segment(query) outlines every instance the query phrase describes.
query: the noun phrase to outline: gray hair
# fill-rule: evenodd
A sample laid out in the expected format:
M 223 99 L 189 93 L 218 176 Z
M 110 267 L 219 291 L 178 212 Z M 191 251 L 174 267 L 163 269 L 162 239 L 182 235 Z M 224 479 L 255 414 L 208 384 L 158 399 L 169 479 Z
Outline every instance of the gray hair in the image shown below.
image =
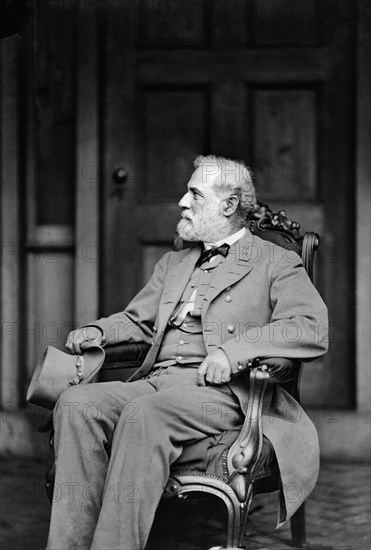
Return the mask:
M 223 198 L 227 198 L 233 194 L 237 196 L 239 200 L 239 204 L 233 217 L 238 226 L 246 226 L 247 219 L 256 204 L 256 193 L 252 178 L 252 170 L 242 161 L 237 161 L 218 156 L 210 155 L 205 156 L 199 155 L 194 161 L 194 168 L 202 167 L 204 172 L 203 177 L 206 181 L 208 176 L 215 175 L 216 171 L 220 171 L 220 177 L 214 182 L 214 188 L 217 194 Z

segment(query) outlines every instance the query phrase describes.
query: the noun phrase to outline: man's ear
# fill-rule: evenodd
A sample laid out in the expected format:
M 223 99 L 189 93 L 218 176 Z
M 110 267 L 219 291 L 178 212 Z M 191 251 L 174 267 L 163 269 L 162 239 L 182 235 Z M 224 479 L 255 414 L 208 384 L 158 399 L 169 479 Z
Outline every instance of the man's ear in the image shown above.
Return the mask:
M 228 217 L 232 215 L 236 210 L 238 206 L 239 202 L 239 199 L 237 195 L 234 194 L 228 197 L 229 198 L 224 199 L 223 214 Z

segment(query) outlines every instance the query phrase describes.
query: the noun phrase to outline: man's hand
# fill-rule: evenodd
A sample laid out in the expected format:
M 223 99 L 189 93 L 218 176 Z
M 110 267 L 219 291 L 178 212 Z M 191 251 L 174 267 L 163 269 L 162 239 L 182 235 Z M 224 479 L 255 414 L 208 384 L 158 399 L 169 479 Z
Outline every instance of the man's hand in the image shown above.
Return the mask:
M 71 353 L 76 354 L 82 354 L 81 344 L 88 342 L 93 342 L 100 346 L 103 338 L 103 333 L 99 328 L 92 326 L 87 326 L 70 332 L 67 339 L 65 346 Z
M 205 386 L 207 382 L 214 385 L 220 385 L 228 382 L 231 378 L 232 370 L 227 356 L 223 350 L 218 349 L 206 357 L 198 369 L 197 380 L 198 385 Z

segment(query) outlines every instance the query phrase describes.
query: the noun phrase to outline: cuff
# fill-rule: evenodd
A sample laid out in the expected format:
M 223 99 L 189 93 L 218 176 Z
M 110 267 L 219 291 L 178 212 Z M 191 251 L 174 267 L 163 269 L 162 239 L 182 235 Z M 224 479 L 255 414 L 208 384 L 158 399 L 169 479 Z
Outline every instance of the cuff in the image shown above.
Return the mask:
M 228 352 L 224 347 L 225 346 L 220 346 L 220 348 L 227 356 L 231 366 L 232 373 L 237 374 L 246 370 L 257 367 L 259 365 L 260 359 L 258 358 L 248 358 L 232 359 L 231 355 Z
M 105 333 L 101 327 L 100 326 L 93 323 L 85 325 L 84 326 L 80 328 L 91 327 L 93 327 L 98 328 L 102 335 L 102 340 L 100 344 L 102 348 L 103 347 L 106 345 L 107 341 Z

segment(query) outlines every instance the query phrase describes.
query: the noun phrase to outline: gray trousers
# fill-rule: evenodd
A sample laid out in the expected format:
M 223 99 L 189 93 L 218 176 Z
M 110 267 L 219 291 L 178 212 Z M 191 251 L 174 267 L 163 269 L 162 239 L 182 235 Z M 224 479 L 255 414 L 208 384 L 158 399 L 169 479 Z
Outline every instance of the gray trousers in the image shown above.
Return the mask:
M 57 404 L 54 415 L 56 464 L 56 477 L 47 550 L 144 550 L 161 496 L 169 476 L 170 466 L 181 455 L 184 444 L 230 429 L 242 423 L 243 416 L 237 399 L 227 385 L 217 386 L 198 386 L 196 382 L 197 367 L 169 367 L 159 374 L 146 379 L 130 383 L 117 382 L 97 383 L 71 387 L 63 393 Z

